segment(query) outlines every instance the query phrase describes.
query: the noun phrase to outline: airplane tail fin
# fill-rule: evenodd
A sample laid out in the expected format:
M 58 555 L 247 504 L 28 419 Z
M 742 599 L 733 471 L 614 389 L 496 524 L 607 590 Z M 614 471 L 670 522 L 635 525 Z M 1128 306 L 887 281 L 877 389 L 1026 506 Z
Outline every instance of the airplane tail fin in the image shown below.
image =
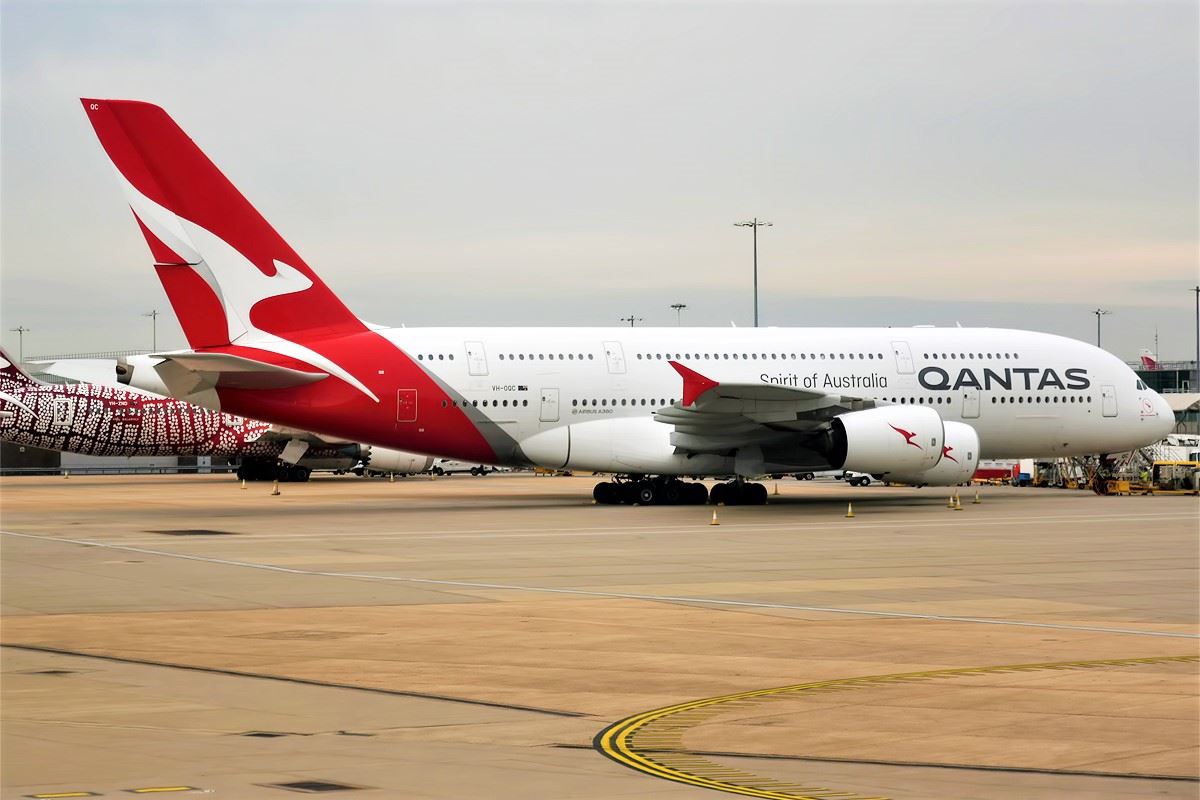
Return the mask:
M 9 354 L 5 349 L 0 348 L 0 381 L 10 385 L 16 384 L 25 385 L 35 385 L 37 382 L 30 377 Z
M 1143 348 L 1140 352 L 1140 359 L 1143 369 L 1150 370 L 1157 370 L 1159 367 L 1158 363 L 1149 349 Z
M 83 98 L 84 109 L 125 190 L 133 212 L 155 260 L 155 268 L 192 348 L 238 343 L 247 344 L 259 338 L 280 336 L 294 340 L 315 336 L 341 335 L 365 331 L 364 326 L 160 106 L 137 101 Z

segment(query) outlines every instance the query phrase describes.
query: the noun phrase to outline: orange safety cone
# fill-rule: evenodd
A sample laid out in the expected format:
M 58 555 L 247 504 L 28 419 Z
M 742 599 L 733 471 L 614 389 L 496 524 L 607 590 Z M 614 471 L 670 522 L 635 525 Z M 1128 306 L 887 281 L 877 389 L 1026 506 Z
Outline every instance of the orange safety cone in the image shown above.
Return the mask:
M 844 518 L 854 518 L 855 516 L 852 506 L 852 503 L 848 503 L 847 511 Z
M 718 518 L 717 508 L 713 508 L 712 517 L 710 522 L 710 526 L 715 526 L 720 525 Z
M 270 496 L 277 496 L 281 494 L 279 486 L 279 481 L 275 480 L 273 484 L 273 489 Z

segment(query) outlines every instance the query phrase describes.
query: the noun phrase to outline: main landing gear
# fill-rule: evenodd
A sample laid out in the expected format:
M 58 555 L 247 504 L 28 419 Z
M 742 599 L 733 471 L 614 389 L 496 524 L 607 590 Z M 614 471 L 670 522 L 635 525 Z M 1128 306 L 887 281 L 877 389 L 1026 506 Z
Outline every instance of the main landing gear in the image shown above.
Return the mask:
M 599 483 L 593 488 L 593 497 L 598 504 L 663 505 L 703 505 L 707 503 L 730 505 L 763 505 L 767 503 L 768 494 L 765 486 L 761 484 L 732 481 L 715 485 L 710 493 L 704 483 L 682 481 L 676 478 L 659 477 L 655 478 L 638 478 Z
M 703 483 L 693 482 L 685 482 L 675 478 L 650 478 L 598 483 L 593 490 L 593 497 L 598 504 L 661 505 L 704 505 L 708 500 L 708 489 Z
M 256 481 L 304 482 L 309 480 L 311 470 L 305 467 L 277 462 L 273 459 L 259 458 L 248 458 L 242 460 L 236 471 L 237 478 L 241 480 Z
M 731 481 L 714 486 L 710 494 L 710 501 L 714 504 L 737 505 L 765 505 L 768 500 L 768 493 L 766 488 L 763 484 L 738 481 Z

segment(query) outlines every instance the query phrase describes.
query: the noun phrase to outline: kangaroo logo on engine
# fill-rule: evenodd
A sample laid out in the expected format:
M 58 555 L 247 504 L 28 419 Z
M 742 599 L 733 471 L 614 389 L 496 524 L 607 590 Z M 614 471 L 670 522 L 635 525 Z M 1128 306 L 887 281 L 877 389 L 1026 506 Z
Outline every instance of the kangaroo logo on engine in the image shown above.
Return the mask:
M 1091 384 L 1085 368 L 1071 368 L 1064 371 L 1065 380 L 1052 368 L 1005 368 L 998 370 L 983 367 L 981 379 L 972 368 L 962 368 L 953 379 L 948 371 L 939 367 L 930 366 L 919 370 L 918 379 L 923 388 L 936 391 L 956 390 L 966 388 L 989 390 L 995 389 L 1035 391 L 1049 389 L 1064 389 L 1081 390 L 1090 388 Z

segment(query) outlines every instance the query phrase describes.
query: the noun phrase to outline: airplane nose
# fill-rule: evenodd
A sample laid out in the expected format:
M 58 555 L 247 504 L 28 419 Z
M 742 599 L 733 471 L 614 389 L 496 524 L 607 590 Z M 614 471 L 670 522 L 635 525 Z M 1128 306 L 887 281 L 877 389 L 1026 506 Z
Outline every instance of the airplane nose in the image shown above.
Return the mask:
M 1174 432 L 1176 422 L 1174 414 L 1167 402 L 1160 394 L 1154 393 L 1153 400 L 1157 414 L 1157 423 L 1156 428 L 1159 438 L 1164 438 L 1169 434 Z

